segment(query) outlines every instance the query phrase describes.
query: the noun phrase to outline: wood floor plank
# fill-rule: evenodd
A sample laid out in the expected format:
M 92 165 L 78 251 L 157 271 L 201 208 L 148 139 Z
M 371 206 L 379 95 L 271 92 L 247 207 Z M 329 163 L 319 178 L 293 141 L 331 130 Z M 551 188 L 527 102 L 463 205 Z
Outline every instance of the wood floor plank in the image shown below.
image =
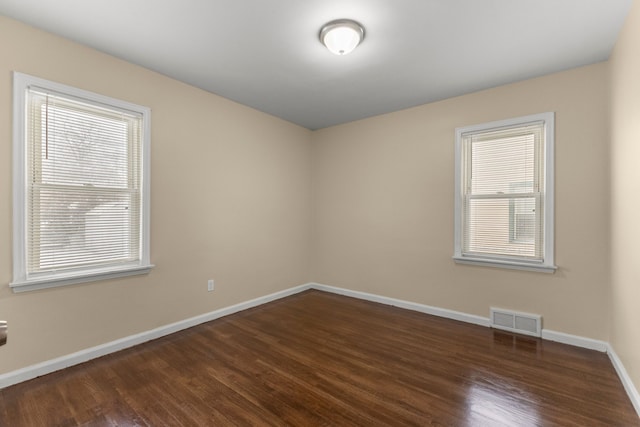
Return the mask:
M 0 390 L 0 426 L 287 426 L 640 426 L 640 422 L 606 354 L 529 337 L 521 336 L 379 304 L 317 291 L 307 291 L 24 383 Z

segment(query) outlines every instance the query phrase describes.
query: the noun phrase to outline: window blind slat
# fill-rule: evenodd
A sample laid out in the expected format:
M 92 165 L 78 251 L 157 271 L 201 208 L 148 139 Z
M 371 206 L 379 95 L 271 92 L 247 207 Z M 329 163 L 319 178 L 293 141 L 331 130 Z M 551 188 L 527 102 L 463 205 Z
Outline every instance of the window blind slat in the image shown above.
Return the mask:
M 141 158 L 141 133 L 142 115 L 107 108 L 34 88 L 27 90 L 27 115 L 28 173 L 29 179 L 27 193 L 27 273 L 32 274 L 91 266 L 102 266 L 137 260 L 141 257 Z
M 520 258 L 540 262 L 544 260 L 544 229 L 542 200 L 544 200 L 544 169 L 543 147 L 544 123 L 540 122 L 511 128 L 466 133 L 462 135 L 464 167 L 462 216 L 464 225 L 462 232 L 462 254 L 478 256 L 500 256 Z

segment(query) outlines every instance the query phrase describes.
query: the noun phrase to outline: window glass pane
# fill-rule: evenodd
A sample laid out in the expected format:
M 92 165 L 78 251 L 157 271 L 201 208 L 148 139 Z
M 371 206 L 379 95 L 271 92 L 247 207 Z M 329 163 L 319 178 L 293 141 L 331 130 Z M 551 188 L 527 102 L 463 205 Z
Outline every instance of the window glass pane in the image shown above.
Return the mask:
M 531 198 L 524 198 L 511 200 L 510 211 L 510 224 L 511 242 L 516 243 L 523 243 L 534 244 L 535 242 L 536 230 L 536 212 L 535 199 Z
M 535 206 L 535 198 L 513 199 L 505 198 L 497 199 L 467 199 L 465 206 L 466 228 L 464 232 L 465 252 L 480 254 L 489 254 L 509 256 L 537 258 L 536 251 L 536 242 L 529 233 L 535 233 L 535 216 L 514 216 L 514 205 L 526 211 L 526 207 Z M 513 237 L 523 237 L 518 239 Z
M 29 154 L 31 183 L 28 194 L 28 241 L 27 268 L 29 273 L 111 265 L 139 260 L 141 255 L 141 199 L 140 184 L 141 116 L 128 114 L 62 96 L 30 91 L 29 137 L 31 150 Z
M 498 138 L 478 137 L 471 138 L 471 194 L 497 194 L 520 193 L 530 193 L 534 191 L 535 164 L 534 160 L 535 152 L 535 138 L 533 133 L 514 136 L 503 136 Z M 513 185 L 517 183 L 521 185 Z
M 40 146 L 41 164 L 41 179 L 43 183 L 127 188 L 129 177 L 129 160 L 130 144 L 129 137 L 137 118 L 104 110 L 80 103 L 45 95 L 35 95 L 39 108 L 36 119 L 40 126 L 39 132 L 40 140 L 35 142 Z
M 81 189 L 62 190 L 49 188 L 45 186 L 34 192 L 34 200 L 37 207 L 32 223 L 32 243 L 30 259 L 34 261 L 31 265 L 32 272 L 56 268 L 60 269 L 134 260 L 138 255 L 139 241 L 133 232 L 136 231 L 132 225 L 135 215 L 129 207 L 133 205 L 131 194 L 119 192 L 104 192 L 98 193 Z

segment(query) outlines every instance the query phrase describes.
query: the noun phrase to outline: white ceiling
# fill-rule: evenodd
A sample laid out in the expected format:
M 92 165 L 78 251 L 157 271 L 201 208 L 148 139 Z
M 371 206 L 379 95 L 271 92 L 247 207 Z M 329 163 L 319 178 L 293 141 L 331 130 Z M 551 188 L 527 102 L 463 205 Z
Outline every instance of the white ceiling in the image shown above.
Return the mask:
M 317 129 L 604 60 L 610 55 L 632 0 L 0 0 L 0 13 L 70 39 L 308 128 Z M 337 18 L 352 18 L 363 24 L 366 34 L 364 42 L 349 56 L 334 56 L 319 42 L 318 34 L 323 24 Z

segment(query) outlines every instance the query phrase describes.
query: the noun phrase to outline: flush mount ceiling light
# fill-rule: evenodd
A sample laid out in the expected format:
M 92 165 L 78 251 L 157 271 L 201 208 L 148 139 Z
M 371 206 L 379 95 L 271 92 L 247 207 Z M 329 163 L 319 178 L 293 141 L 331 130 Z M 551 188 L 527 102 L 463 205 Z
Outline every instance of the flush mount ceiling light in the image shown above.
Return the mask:
M 345 55 L 351 52 L 361 43 L 364 38 L 364 29 L 360 24 L 355 21 L 346 19 L 341 19 L 332 21 L 323 26 L 320 32 L 320 41 L 326 46 L 328 50 L 337 55 Z

